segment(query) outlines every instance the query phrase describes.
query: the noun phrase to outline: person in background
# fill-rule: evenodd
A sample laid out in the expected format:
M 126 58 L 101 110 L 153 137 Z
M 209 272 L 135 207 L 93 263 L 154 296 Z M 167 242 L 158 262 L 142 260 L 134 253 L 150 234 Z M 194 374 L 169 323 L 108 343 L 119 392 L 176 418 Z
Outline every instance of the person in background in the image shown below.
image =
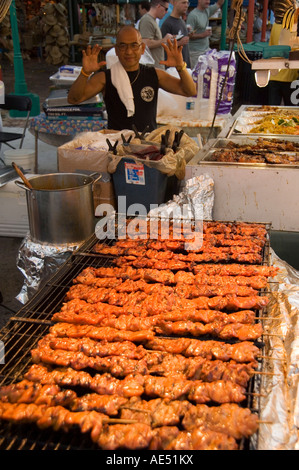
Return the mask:
M 291 106 L 295 104 L 291 102 L 291 95 L 294 90 L 290 88 L 292 82 L 298 79 L 298 69 L 283 69 L 275 74 L 271 74 L 268 86 L 268 105 L 281 105 L 283 101 L 284 106 Z M 269 42 L 269 46 L 281 44 L 280 37 L 281 32 L 283 28 L 282 24 L 274 23 L 272 27 Z
M 143 1 L 145 2 L 141 2 L 138 6 L 139 19 L 138 20 L 135 24 L 135 28 L 138 29 L 141 17 L 145 14 L 150 10 L 150 2 L 148 1 Z
M 218 9 L 222 7 L 224 0 L 218 0 L 216 4 L 210 5 L 210 0 L 198 0 L 197 7 L 192 10 L 189 14 L 187 18 L 187 24 L 193 29 L 189 36 L 190 40 L 189 46 L 191 63 L 191 68 L 193 69 L 197 63 L 198 57 L 206 52 L 209 48 L 209 38 L 211 35 L 211 29 L 207 29 L 209 24 L 209 19 Z
M 168 33 L 172 35 L 177 38 L 177 42 L 178 46 L 182 46 L 182 52 L 184 60 L 187 64 L 187 67 L 190 68 L 191 66 L 189 48 L 189 35 L 187 27 L 185 21 L 183 21 L 182 16 L 187 12 L 189 4 L 189 0 L 173 0 L 173 10 L 168 18 L 164 22 L 161 28 L 162 36 L 164 36 Z
M 253 26 L 253 38 L 254 42 L 260 42 L 261 40 L 262 31 L 263 21 L 263 9 L 259 9 L 257 13 Z M 266 32 L 265 37 L 265 41 L 268 42 L 270 37 L 270 32 L 268 28 L 268 26 Z
M 182 55 L 181 48 L 177 46 L 176 38 L 162 45 L 168 57 L 163 63 L 168 67 L 176 67 L 179 74 L 179 78 L 171 76 L 166 71 L 139 63 L 145 48 L 140 32 L 131 25 L 126 25 L 121 28 L 117 35 L 115 50 L 119 60 L 111 68 L 104 71 L 98 71 L 106 62 L 98 62 L 98 57 L 101 47 L 97 44 L 92 47 L 88 45 L 86 51 L 82 51 L 82 66 L 81 73 L 71 87 L 68 94 L 68 103 L 73 104 L 78 104 L 102 92 L 104 99 L 108 116 L 108 128 L 116 130 L 131 129 L 135 125 L 139 132 L 143 132 L 147 126 L 149 131 L 156 129 L 157 98 L 159 88 L 171 93 L 188 97 L 196 95 L 196 87 L 191 75 L 188 71 Z
M 172 35 L 168 34 L 164 37 L 162 37 L 162 34 L 156 20 L 158 19 L 162 19 L 166 13 L 168 9 L 168 2 L 163 0 L 152 0 L 149 12 L 144 15 L 141 19 L 139 25 L 139 30 L 141 34 L 142 39 L 145 44 L 149 49 L 152 56 L 155 62 L 155 68 L 165 69 L 164 65 L 160 63 L 164 58 L 164 50 L 162 44 L 166 43 L 168 39 L 172 39 Z
M 173 10 L 173 0 L 169 0 L 169 4 L 167 13 L 166 13 L 162 19 L 160 19 L 158 23 L 160 28 L 162 27 L 162 25 L 167 18 L 169 17 Z

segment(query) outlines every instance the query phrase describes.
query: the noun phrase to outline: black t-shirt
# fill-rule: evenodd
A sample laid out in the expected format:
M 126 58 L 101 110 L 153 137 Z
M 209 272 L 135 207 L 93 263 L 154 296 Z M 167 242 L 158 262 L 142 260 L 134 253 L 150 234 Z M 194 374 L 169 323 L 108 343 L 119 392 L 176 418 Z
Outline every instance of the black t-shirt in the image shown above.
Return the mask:
M 138 71 L 131 72 L 127 72 L 131 83 L 134 97 L 135 113 L 132 117 L 127 117 L 127 110 L 119 97 L 117 90 L 111 82 L 111 73 L 110 69 L 105 71 L 106 77 L 106 82 L 104 99 L 108 116 L 108 128 L 117 130 L 128 129 L 132 129 L 133 123 L 139 132 L 143 132 L 148 125 L 149 127 L 149 132 L 157 128 L 156 120 L 158 91 L 159 87 L 158 78 L 155 68 L 151 66 L 140 64 L 140 72 L 138 76 Z
M 184 36 L 188 36 L 188 31 L 187 27 L 185 23 L 181 18 L 177 18 L 170 16 L 166 18 L 161 27 L 162 36 L 164 37 L 167 33 L 169 33 L 175 36 L 176 36 L 180 33 Z M 184 61 L 187 63 L 187 67 L 190 68 L 190 61 L 189 44 L 185 44 L 187 45 L 183 46 L 182 53 Z

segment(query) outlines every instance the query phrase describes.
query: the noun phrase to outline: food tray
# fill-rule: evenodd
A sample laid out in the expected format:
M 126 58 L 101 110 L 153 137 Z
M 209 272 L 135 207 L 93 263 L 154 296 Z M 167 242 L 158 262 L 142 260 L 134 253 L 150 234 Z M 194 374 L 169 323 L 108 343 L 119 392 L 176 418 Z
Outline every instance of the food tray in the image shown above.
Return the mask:
M 283 139 L 277 136 L 242 136 L 235 136 L 235 135 L 229 138 L 218 138 L 207 151 L 207 153 L 203 157 L 198 163 L 205 165 L 222 165 L 229 166 L 234 165 L 250 167 L 252 166 L 257 167 L 270 168 L 274 167 L 275 168 L 299 168 L 299 162 L 291 164 L 283 163 L 274 163 L 242 162 L 232 162 L 216 161 L 213 156 L 215 152 L 219 151 L 219 149 L 227 149 L 230 142 L 237 145 L 241 145 L 251 146 L 257 143 L 258 139 L 262 139 L 270 141 L 279 141 L 294 142 L 294 136 L 288 136 Z M 299 159 L 299 139 L 295 139 L 298 141 L 298 152 L 280 151 L 275 152 L 275 155 L 296 155 Z
M 230 130 L 226 133 L 226 137 L 230 137 L 230 135 L 235 134 L 248 134 L 252 136 L 261 135 L 286 137 L 284 136 L 290 136 L 290 135 L 294 137 L 298 136 L 295 132 L 299 133 L 299 131 L 294 129 L 294 133 L 286 132 L 287 133 L 273 132 L 267 132 L 251 133 L 251 130 L 255 125 L 257 121 L 270 114 L 276 114 L 279 118 L 279 114 L 286 112 L 296 116 L 299 122 L 299 108 L 291 106 L 291 107 L 282 107 L 276 106 L 277 107 L 264 106 L 258 107 L 250 106 L 244 107 L 246 108 L 241 107 L 239 111 L 236 115 L 236 118 Z M 283 130 L 283 128 L 279 128 L 279 130 Z

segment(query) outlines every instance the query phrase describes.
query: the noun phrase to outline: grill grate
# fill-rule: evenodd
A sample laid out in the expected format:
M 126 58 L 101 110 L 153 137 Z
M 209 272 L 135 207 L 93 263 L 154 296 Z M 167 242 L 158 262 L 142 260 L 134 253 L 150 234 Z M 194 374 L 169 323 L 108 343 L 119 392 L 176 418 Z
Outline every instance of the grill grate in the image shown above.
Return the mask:
M 0 386 L 17 382 L 22 380 L 25 373 L 32 364 L 31 357 L 31 350 L 37 346 L 38 341 L 48 333 L 53 314 L 61 308 L 66 294 L 72 284 L 74 279 L 85 267 L 106 267 L 113 266 L 113 257 L 95 254 L 93 250 L 98 240 L 94 234 L 89 240 L 82 245 L 77 252 L 72 253 L 70 257 L 59 269 L 26 304 L 17 313 L 0 332 L 0 339 L 5 346 L 5 364 L 0 365 Z M 73 450 L 80 449 L 93 450 L 98 449 L 88 436 L 82 435 L 79 429 L 75 429 L 70 433 L 66 433 L 49 430 L 40 430 L 32 426 L 0 422 L 0 449 L 11 450 Z M 253 396 L 259 393 L 262 388 L 262 376 L 255 376 L 249 381 L 248 390 L 248 398 L 244 406 L 248 407 L 259 414 L 260 408 L 260 398 Z M 258 441 L 258 432 L 252 438 L 241 440 L 240 450 L 256 449 Z M 270 248 L 267 240 L 263 255 L 263 264 L 268 265 Z M 254 343 L 260 347 L 263 356 L 264 343 L 262 339 Z M 259 371 L 263 369 L 263 361 L 259 359 Z M 108 240 L 107 244 L 112 244 L 115 240 Z M 263 316 L 263 310 L 258 313 Z M 269 226 L 265 227 L 269 230 Z

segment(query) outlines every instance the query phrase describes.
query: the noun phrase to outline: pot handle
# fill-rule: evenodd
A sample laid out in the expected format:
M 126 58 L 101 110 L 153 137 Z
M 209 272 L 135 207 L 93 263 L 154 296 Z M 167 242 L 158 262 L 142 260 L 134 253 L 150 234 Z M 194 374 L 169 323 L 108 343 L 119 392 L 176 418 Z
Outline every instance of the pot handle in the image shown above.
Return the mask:
M 22 189 L 24 189 L 30 192 L 31 192 L 31 190 L 28 186 L 27 187 L 23 181 L 19 181 L 17 180 L 15 181 L 14 181 L 16 185 L 20 187 Z
M 94 186 L 96 182 L 100 180 L 102 177 L 102 173 L 96 178 L 95 178 L 92 184 L 92 190 L 94 190 Z M 94 177 L 96 175 L 98 175 L 98 173 L 94 173 L 89 176 Z

